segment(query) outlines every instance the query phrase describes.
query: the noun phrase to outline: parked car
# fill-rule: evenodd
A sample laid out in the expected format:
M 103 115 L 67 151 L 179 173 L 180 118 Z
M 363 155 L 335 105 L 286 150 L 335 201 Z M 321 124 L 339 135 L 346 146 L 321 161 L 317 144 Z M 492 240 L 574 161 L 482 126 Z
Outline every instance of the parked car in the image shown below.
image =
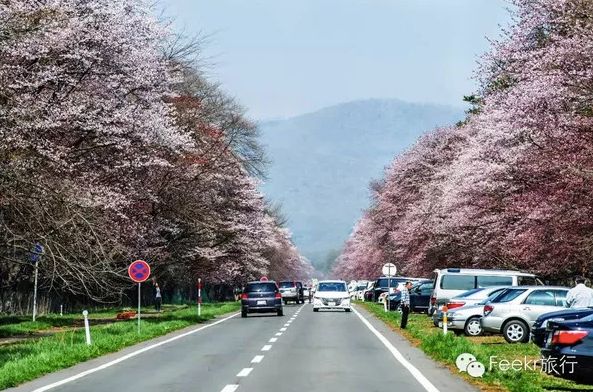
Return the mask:
M 285 305 L 290 301 L 295 301 L 297 305 L 300 303 L 304 303 L 304 299 L 303 286 L 301 282 L 297 281 L 282 281 L 279 285 L 279 289 Z
M 506 289 L 483 307 L 483 316 L 480 320 L 483 331 L 493 333 L 501 333 L 507 342 L 512 343 L 525 342 L 529 341 L 529 333 L 536 319 L 542 314 L 562 309 L 566 304 L 566 296 L 569 289 L 565 287 L 547 286 L 526 286 L 522 287 L 515 287 Z
M 568 321 L 580 319 L 588 316 L 593 315 L 593 307 L 589 307 L 587 308 L 572 308 L 546 313 L 539 316 L 534 323 L 531 329 L 530 338 L 533 343 L 540 347 L 544 347 L 547 326 L 550 321 Z
M 431 280 L 426 279 L 415 282 L 410 290 L 410 310 L 413 312 L 427 312 L 429 306 L 430 296 L 432 291 L 433 283 Z M 401 290 L 399 290 L 389 296 L 389 300 L 390 310 L 396 310 L 400 308 L 401 302 Z
M 379 277 L 375 282 L 373 289 L 373 294 L 372 301 L 378 302 L 382 293 L 388 293 L 388 289 L 390 289 L 390 293 L 395 293 L 397 289 L 403 285 L 407 281 L 413 281 L 418 279 L 406 277 L 393 277 L 389 278 L 385 277 Z
M 583 382 L 593 383 L 593 315 L 589 316 L 575 320 L 556 321 L 550 320 L 547 324 L 547 332 L 541 352 L 542 356 L 548 364 L 555 363 L 556 372 L 550 371 L 553 366 L 547 366 L 548 373 L 560 377 L 572 379 Z M 564 362 L 564 366 L 559 368 L 558 366 Z
M 483 301 L 491 297 L 493 298 L 510 286 L 494 286 L 494 287 L 471 289 L 450 299 L 446 304 L 449 312 L 461 307 L 476 305 L 480 304 L 483 305 Z M 434 326 L 439 326 L 439 322 L 442 322 L 443 318 L 443 314 L 442 307 L 440 307 L 434 311 L 432 317 Z M 480 318 L 482 314 L 482 306 L 480 309 Z
M 484 287 L 505 286 L 544 285 L 534 274 L 530 274 L 517 271 L 499 270 L 472 269 L 448 268 L 434 270 L 432 279 L 435 283 L 431 297 L 431 304 L 429 310 L 429 315 L 433 314 L 435 310 L 439 308 L 455 296 L 472 289 Z
M 363 301 L 373 301 L 374 293 L 374 289 L 375 281 L 372 281 L 367 284 L 367 288 L 364 290 L 363 295 Z
M 276 282 L 272 281 L 254 281 L 246 284 L 241 295 L 241 316 L 246 318 L 249 313 L 261 313 L 276 312 L 278 316 L 283 316 L 282 298 Z
M 313 311 L 317 312 L 321 309 L 342 309 L 347 312 L 351 312 L 350 301 L 350 296 L 345 282 L 338 280 L 326 280 L 322 281 L 319 281 L 315 295 L 313 299 Z
M 369 281 L 363 280 L 360 281 L 359 280 L 357 285 L 351 293 L 351 299 L 356 300 L 363 300 L 363 296 L 364 290 L 366 290 Z

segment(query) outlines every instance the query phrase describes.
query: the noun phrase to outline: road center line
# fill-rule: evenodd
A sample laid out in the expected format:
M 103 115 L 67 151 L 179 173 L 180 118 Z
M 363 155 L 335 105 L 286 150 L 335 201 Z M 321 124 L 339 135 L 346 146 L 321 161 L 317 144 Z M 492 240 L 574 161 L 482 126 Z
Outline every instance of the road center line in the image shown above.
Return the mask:
M 270 338 L 269 343 L 273 343 L 277 342 L 278 338 Z
M 396 349 L 387 338 L 380 333 L 367 319 L 354 308 L 352 310 L 360 319 L 365 325 L 383 344 L 391 353 L 397 361 L 401 363 L 412 375 L 425 389 L 428 392 L 440 392 L 429 380 Z
M 43 392 L 57 387 L 81 378 L 93 373 L 107 368 L 143 353 L 182 338 L 216 325 L 226 321 L 238 315 L 240 313 L 235 313 L 225 318 L 212 323 L 162 341 L 145 347 L 125 355 L 119 358 L 96 367 L 82 372 L 72 376 L 36 389 L 31 392 Z M 231 392 L 235 390 L 236 389 L 222 390 L 226 392 Z
M 262 355 L 257 355 L 252 359 L 251 363 L 259 363 L 263 360 L 264 356 Z
M 253 369 L 254 368 L 243 368 L 237 375 L 237 377 L 246 377 L 250 374 Z
M 226 385 L 221 391 L 222 392 L 233 392 L 237 390 L 239 386 L 240 385 L 232 384 L 228 384 L 230 385 Z
M 274 335 L 276 336 L 282 336 L 283 333 L 281 332 L 279 332 Z
M 283 326 L 286 327 L 287 327 L 291 324 L 287 323 Z
M 262 351 L 269 351 L 272 347 L 272 345 L 264 345 L 261 350 Z
M 280 328 L 280 331 L 284 332 L 285 331 L 288 329 L 284 327 L 285 328 Z

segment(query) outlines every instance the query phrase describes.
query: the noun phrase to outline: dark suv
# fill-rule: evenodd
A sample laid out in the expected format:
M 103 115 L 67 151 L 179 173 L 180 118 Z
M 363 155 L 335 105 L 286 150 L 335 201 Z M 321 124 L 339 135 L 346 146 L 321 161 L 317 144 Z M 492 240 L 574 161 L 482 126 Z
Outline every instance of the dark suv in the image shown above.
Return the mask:
M 282 281 L 279 285 L 281 295 L 283 300 L 285 304 L 290 301 L 294 301 L 298 304 L 300 303 L 304 303 L 304 292 L 302 282 L 298 281 Z
M 241 295 L 241 317 L 247 317 L 248 313 L 259 313 L 276 312 L 278 316 L 283 316 L 282 296 L 281 295 L 277 285 L 274 281 L 268 281 L 264 282 L 260 281 L 248 282 Z

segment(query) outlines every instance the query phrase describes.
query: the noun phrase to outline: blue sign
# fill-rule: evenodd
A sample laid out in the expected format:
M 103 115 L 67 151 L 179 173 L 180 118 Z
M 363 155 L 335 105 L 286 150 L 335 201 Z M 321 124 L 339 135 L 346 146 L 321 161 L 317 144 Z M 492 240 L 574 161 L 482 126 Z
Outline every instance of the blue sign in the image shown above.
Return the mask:
M 44 252 L 44 248 L 40 243 L 36 243 L 30 257 L 31 261 L 33 264 L 37 263 L 40 259 Z

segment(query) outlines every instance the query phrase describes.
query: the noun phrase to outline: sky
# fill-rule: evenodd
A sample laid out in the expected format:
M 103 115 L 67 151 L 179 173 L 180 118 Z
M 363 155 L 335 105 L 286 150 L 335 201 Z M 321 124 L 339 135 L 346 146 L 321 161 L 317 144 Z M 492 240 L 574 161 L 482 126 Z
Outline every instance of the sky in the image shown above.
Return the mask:
M 462 106 L 462 97 L 475 91 L 476 83 L 472 78 L 479 57 L 490 47 L 487 38 L 498 38 L 501 27 L 509 23 L 508 2 L 501 0 L 159 0 L 164 16 L 172 19 L 175 30 L 191 36 L 198 34 L 205 38 L 202 56 L 208 78 L 220 83 L 224 91 L 235 97 L 245 108 L 249 117 L 258 121 L 290 117 L 347 101 L 374 98 L 396 98 L 413 102 L 428 102 Z

